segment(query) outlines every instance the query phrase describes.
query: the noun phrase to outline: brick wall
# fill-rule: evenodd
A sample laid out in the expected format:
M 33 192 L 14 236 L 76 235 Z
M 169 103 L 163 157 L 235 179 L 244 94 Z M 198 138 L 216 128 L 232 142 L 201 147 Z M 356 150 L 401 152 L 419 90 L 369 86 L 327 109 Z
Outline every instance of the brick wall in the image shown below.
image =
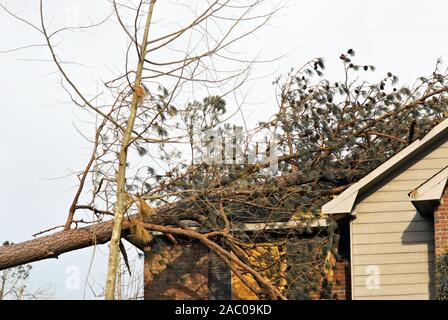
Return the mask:
M 346 260 L 338 261 L 337 260 L 333 276 L 332 294 L 334 299 L 339 300 L 351 300 L 351 268 L 350 261 Z
M 184 243 L 175 245 L 162 242 L 152 246 L 145 251 L 144 274 L 144 298 L 150 300 L 163 300 L 167 299 L 186 300 L 203 300 L 210 299 L 229 300 L 231 297 L 231 271 L 220 258 L 219 258 L 206 247 L 198 242 Z
M 331 263 L 335 263 L 333 272 L 331 276 L 332 278 L 331 297 L 322 298 L 322 292 L 312 292 L 308 295 L 311 300 L 329 299 L 332 300 L 351 300 L 351 265 L 349 260 L 341 260 Z M 322 283 L 319 285 L 322 286 Z
M 439 205 L 434 212 L 434 231 L 435 247 L 435 251 L 436 259 L 440 258 L 444 252 L 448 252 L 448 187 L 446 187 L 442 198 Z M 438 272 L 436 269 L 436 295 L 438 298 L 440 294 L 438 291 L 442 285 L 438 276 Z M 437 269 L 437 263 L 436 266 Z
M 440 255 L 448 250 L 448 188 L 446 188 L 440 204 L 434 213 L 434 221 L 435 243 L 435 252 L 436 256 L 440 256 Z
M 209 250 L 200 243 L 194 242 L 188 244 L 166 245 L 155 245 L 149 249 L 145 254 L 144 273 L 144 296 L 145 300 L 163 300 L 167 299 L 186 300 L 203 300 L 208 299 L 209 295 L 208 284 L 208 260 Z
M 219 299 L 228 300 L 235 297 L 235 292 L 232 293 L 230 277 L 230 271 L 219 258 L 212 254 L 208 248 L 197 242 L 176 244 L 155 244 L 145 252 L 144 273 L 144 298 L 148 300 L 164 300 L 168 299 L 185 300 L 196 300 Z M 339 300 L 350 300 L 350 261 L 343 260 L 337 262 L 333 275 L 332 298 Z M 313 299 L 320 299 L 317 294 Z

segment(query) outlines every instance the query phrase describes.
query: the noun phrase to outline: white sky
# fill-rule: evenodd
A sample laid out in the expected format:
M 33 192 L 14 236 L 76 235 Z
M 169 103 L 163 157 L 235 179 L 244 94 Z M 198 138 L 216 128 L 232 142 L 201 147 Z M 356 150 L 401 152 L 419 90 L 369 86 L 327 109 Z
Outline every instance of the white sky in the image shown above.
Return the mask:
M 365 0 L 310 0 L 290 1 L 289 8 L 258 34 L 259 39 L 242 44 L 241 50 L 257 50 L 267 59 L 283 53 L 289 53 L 279 61 L 257 66 L 256 75 L 270 75 L 252 83 L 245 113 L 253 123 L 275 112 L 274 94 L 271 82 L 275 75 L 282 73 L 315 57 L 324 57 L 327 65 L 327 76 L 333 80 L 343 76 L 338 55 L 351 47 L 357 51 L 356 63 L 377 65 L 376 77 L 380 78 L 390 71 L 399 76 L 401 83 L 411 83 L 419 76 L 431 73 L 438 57 L 447 57 L 448 45 L 445 36 L 448 32 L 448 2 L 440 0 L 417 1 Z M 69 99 L 61 87 L 53 64 L 45 61 L 29 61 L 29 59 L 50 59 L 46 48 L 32 48 L 20 52 L 0 54 L 0 99 L 3 119 L 0 123 L 0 135 L 3 139 L 0 150 L 0 241 L 8 240 L 18 242 L 30 239 L 32 234 L 44 229 L 64 223 L 77 183 L 76 178 L 71 173 L 84 167 L 90 155 L 89 147 L 73 126 L 88 128 L 83 121 L 91 119 L 69 103 Z M 95 31 L 78 34 L 68 33 L 57 52 L 66 60 L 72 60 L 85 65 L 72 65 L 67 69 L 84 90 L 94 94 L 98 79 L 110 77 L 111 71 L 122 67 L 126 39 L 112 21 Z M 34 288 L 49 286 L 54 290 L 53 297 L 63 299 L 83 298 L 83 285 L 94 249 L 90 248 L 62 255 L 58 260 L 50 260 L 34 263 L 31 282 Z M 53 1 L 45 1 L 46 15 L 57 27 L 77 16 L 83 25 L 109 14 L 110 4 L 106 1 Z M 43 42 L 37 32 L 0 11 L 0 51 Z M 101 286 L 105 279 L 107 247 L 102 245 L 96 252 L 90 279 Z M 29 0 L 20 2 L 0 0 L 14 12 L 36 22 L 38 2 Z M 173 15 L 164 7 L 166 0 L 158 0 L 154 17 L 159 21 L 186 23 L 180 13 Z M 80 269 L 81 289 L 71 289 L 66 286 L 67 273 L 74 266 Z M 92 297 L 92 293 L 88 291 L 86 297 Z

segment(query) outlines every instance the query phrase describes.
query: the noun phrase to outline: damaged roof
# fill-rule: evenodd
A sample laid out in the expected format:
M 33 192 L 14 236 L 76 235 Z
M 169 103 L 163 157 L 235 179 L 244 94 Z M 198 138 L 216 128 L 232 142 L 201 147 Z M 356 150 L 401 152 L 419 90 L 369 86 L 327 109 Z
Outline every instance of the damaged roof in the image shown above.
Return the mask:
M 425 135 L 417 139 L 391 158 L 386 161 L 336 197 L 322 206 L 322 214 L 344 214 L 351 213 L 358 195 L 362 193 L 383 179 L 391 173 L 414 157 L 423 150 L 448 134 L 448 119 L 446 119 L 437 125 Z

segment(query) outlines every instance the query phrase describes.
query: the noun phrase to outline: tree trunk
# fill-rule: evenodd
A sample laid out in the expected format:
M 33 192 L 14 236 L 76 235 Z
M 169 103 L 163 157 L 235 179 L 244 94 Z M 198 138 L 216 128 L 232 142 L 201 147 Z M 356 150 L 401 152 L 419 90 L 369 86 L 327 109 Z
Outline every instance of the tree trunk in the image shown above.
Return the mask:
M 87 247 L 97 244 L 104 244 L 110 240 L 112 231 L 112 220 L 106 222 L 97 224 L 87 227 L 58 232 L 50 235 L 41 237 L 20 243 L 3 246 L 0 246 L 0 270 L 49 258 L 57 258 L 60 254 Z M 122 227 L 122 235 L 126 236 L 129 229 L 129 223 L 125 220 Z
M 123 135 L 119 157 L 119 165 L 117 175 L 117 202 L 112 231 L 111 240 L 109 246 L 109 252 L 108 269 L 105 290 L 105 298 L 108 300 L 113 300 L 115 296 L 116 281 L 117 277 L 118 259 L 120 253 L 119 248 L 119 243 L 121 236 L 122 223 L 126 209 L 125 204 L 125 192 L 127 157 L 135 120 L 137 115 L 137 109 L 139 101 L 141 97 L 137 89 L 141 87 L 142 74 L 145 60 L 149 29 L 151 24 L 153 10 L 156 0 L 151 0 L 149 7 L 141 46 L 140 47 L 140 54 L 139 61 L 136 72 L 136 78 L 134 82 L 134 91 L 130 109 L 130 113 L 125 131 Z

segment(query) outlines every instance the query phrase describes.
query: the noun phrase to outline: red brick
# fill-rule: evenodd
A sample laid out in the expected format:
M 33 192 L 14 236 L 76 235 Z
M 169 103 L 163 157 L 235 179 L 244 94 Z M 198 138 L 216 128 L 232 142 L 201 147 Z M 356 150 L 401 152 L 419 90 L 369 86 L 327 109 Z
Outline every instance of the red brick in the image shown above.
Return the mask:
M 443 251 L 448 250 L 448 204 L 447 206 L 448 200 L 448 188 L 446 188 L 444 194 L 442 198 L 441 203 L 434 213 L 434 228 L 436 255 L 440 255 Z
M 351 269 L 350 261 L 344 260 L 336 262 L 335 270 L 333 276 L 333 285 L 332 290 L 333 298 L 339 300 L 351 300 L 351 276 L 350 267 Z
M 145 254 L 145 265 L 144 276 L 145 280 L 144 296 L 145 300 L 163 300 L 167 299 L 186 300 L 203 300 L 208 298 L 208 260 L 209 250 L 204 246 L 199 243 L 194 242 L 189 244 L 170 245 L 162 248 L 158 251 L 153 249 Z

